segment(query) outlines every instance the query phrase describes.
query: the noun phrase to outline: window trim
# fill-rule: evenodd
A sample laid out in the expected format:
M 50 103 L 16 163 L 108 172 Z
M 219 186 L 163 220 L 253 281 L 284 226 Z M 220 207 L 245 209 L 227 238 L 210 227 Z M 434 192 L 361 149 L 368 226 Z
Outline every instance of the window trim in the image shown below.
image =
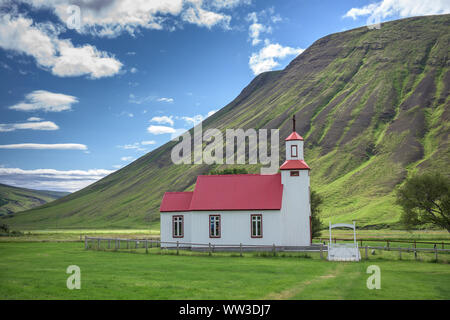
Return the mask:
M 298 157 L 298 146 L 296 145 L 291 145 L 291 157 Z M 294 154 L 293 150 L 294 151 L 295 148 L 295 154 Z
M 221 238 L 221 215 L 219 214 L 210 214 L 208 220 L 208 226 L 209 234 L 209 238 Z M 218 227 L 218 235 L 212 235 L 211 232 L 211 217 L 218 217 L 219 224 Z
M 251 238 L 263 238 L 263 218 L 262 214 L 251 214 L 250 217 L 250 232 Z M 253 235 L 253 217 L 255 217 L 258 216 L 260 217 L 261 228 L 260 226 L 261 234 L 259 235 Z
M 172 237 L 175 238 L 184 238 L 184 215 L 173 215 L 172 218 Z M 181 218 L 181 235 L 175 235 L 175 218 Z
M 298 177 L 299 175 L 299 171 L 297 170 L 291 170 L 290 172 L 290 176 L 293 176 Z

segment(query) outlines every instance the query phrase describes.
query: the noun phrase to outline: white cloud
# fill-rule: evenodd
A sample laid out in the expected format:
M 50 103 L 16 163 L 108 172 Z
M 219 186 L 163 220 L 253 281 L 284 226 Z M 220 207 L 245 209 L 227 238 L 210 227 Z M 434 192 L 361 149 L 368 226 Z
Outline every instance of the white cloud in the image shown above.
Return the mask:
M 203 121 L 204 120 L 204 116 L 199 114 L 191 117 L 187 116 L 182 116 L 181 118 L 189 125 L 194 126 Z
M 116 37 L 122 33 L 127 32 L 133 35 L 141 29 L 150 29 L 159 30 L 163 29 L 172 30 L 183 27 L 180 21 L 204 27 L 210 28 L 217 25 L 227 29 L 232 17 L 218 11 L 232 9 L 240 5 L 249 5 L 251 0 L 134 0 L 106 0 L 78 1 L 74 2 L 70 0 L 20 0 L 38 8 L 46 8 L 51 10 L 59 17 L 60 21 L 65 23 L 71 14 L 66 11 L 70 4 L 79 4 L 82 17 L 80 32 L 103 37 Z
M 44 119 L 37 117 L 36 117 L 30 117 L 26 120 L 29 121 L 40 121 Z
M 127 156 L 125 157 L 121 157 L 121 160 L 124 161 L 133 161 L 135 158 L 131 156 Z
M 163 98 L 158 98 L 157 101 L 160 102 L 164 102 L 171 103 L 175 101 L 173 100 L 175 99 L 171 98 L 161 97 Z
M 288 46 L 284 47 L 278 43 L 274 44 L 268 43 L 257 53 L 253 53 L 249 60 L 249 65 L 255 75 L 259 74 L 263 72 L 272 70 L 281 64 L 276 59 L 283 59 L 289 56 L 301 54 L 305 49 L 297 48 L 293 48 Z
M 138 70 L 136 69 L 138 68 L 133 67 L 130 69 L 130 72 L 134 74 L 135 72 L 136 74 Z
M 116 169 L 119 169 L 123 167 L 123 165 L 113 165 L 112 167 Z
M 143 146 L 153 145 L 157 142 L 153 140 L 149 140 L 147 141 L 136 142 L 132 144 L 120 145 L 116 146 L 118 147 L 126 150 L 130 150 L 133 149 L 139 151 L 147 151 L 147 149 L 142 147 Z
M 212 110 L 208 112 L 206 116 L 200 115 L 202 114 L 195 115 L 191 117 L 187 116 L 182 116 L 181 119 L 182 119 L 189 125 L 194 126 L 205 120 L 205 119 L 214 114 L 218 110 Z
M 425 1 L 421 0 L 384 0 L 379 2 L 370 4 L 359 8 L 353 8 L 346 12 L 345 17 L 350 17 L 354 19 L 360 16 L 369 16 L 368 21 L 376 22 L 388 17 L 397 16 L 402 17 L 418 16 L 450 13 L 450 2 L 447 0 L 429 0 Z
M 152 125 L 148 127 L 147 130 L 149 133 L 157 135 L 161 134 L 174 133 L 176 132 L 174 128 L 166 126 Z
M 26 143 L 22 143 L 20 144 L 12 144 L 0 145 L 0 149 L 29 149 L 46 150 L 44 149 L 53 150 L 87 150 L 87 146 L 83 144 L 68 143 L 62 144 L 48 144 Z
M 35 90 L 25 96 L 25 100 L 15 105 L 9 107 L 9 109 L 20 111 L 36 111 L 41 110 L 47 112 L 58 112 L 67 110 L 71 110 L 71 104 L 78 103 L 78 99 L 76 97 L 59 93 L 53 93 L 48 91 L 42 90 Z
M 260 43 L 261 41 L 260 37 L 261 33 L 271 33 L 273 29 L 269 26 L 264 26 L 263 24 L 259 23 L 258 22 L 258 17 L 256 12 L 251 12 L 253 13 L 249 13 L 247 17 L 247 21 L 253 22 L 252 23 L 249 27 L 249 36 L 252 41 L 252 45 L 256 45 Z
M 250 0 L 211 0 L 210 2 L 212 6 L 217 8 L 220 9 L 224 8 L 227 9 L 231 9 L 241 5 L 250 5 L 252 1 Z
M 203 27 L 211 28 L 216 25 L 221 25 L 225 29 L 230 29 L 229 25 L 231 20 L 231 16 L 202 9 L 200 5 L 196 5 L 189 8 L 183 12 L 182 17 L 183 21 L 200 26 L 205 26 Z M 200 0 L 195 2 L 201 2 Z
M 170 124 L 172 126 L 174 125 L 173 116 L 167 117 L 169 116 L 155 116 L 149 121 L 154 122 L 161 124 Z
M 188 129 L 180 128 L 176 129 L 175 130 L 171 135 L 171 140 L 172 140 L 183 134 L 184 132 L 188 131 Z
M 48 121 L 44 121 L 42 122 L 30 122 L 24 123 L 4 124 L 0 124 L 0 132 L 8 132 L 18 130 L 22 130 L 26 129 L 33 130 L 46 130 L 44 131 L 58 130 L 59 128 L 54 122 Z
M 133 144 L 120 145 L 116 147 L 118 147 L 126 150 L 134 149 L 140 151 L 146 151 L 146 149 L 141 147 L 139 143 L 135 143 Z
M 158 97 L 154 95 L 151 95 L 143 97 L 138 97 L 135 95 L 131 93 L 129 95 L 129 103 L 140 104 L 142 104 L 151 101 L 155 101 L 169 103 L 173 103 L 174 101 L 174 99 L 173 98 L 163 97 Z
M 6 184 L 26 188 L 45 190 L 65 191 L 72 192 L 79 190 L 113 172 L 113 170 L 96 169 L 86 170 L 66 170 L 66 171 L 51 169 L 43 169 L 25 170 L 18 168 L 0 168 L 0 182 Z
M 144 145 L 152 145 L 156 144 L 156 141 L 152 140 L 147 140 L 149 141 L 141 141 L 141 144 Z
M 212 115 L 218 111 L 216 110 L 212 110 L 207 113 L 207 117 L 211 116 Z
M 10 50 L 29 55 L 35 58 L 37 64 L 44 69 L 49 69 L 54 75 L 64 77 L 88 75 L 89 77 L 94 79 L 111 76 L 117 74 L 122 67 L 122 63 L 104 51 L 100 51 L 95 47 L 87 44 L 76 48 L 69 39 L 58 39 L 59 30 L 50 23 L 44 24 L 33 23 L 32 19 L 21 16 L 14 17 L 9 14 L 0 15 L 0 45 L 3 49 Z

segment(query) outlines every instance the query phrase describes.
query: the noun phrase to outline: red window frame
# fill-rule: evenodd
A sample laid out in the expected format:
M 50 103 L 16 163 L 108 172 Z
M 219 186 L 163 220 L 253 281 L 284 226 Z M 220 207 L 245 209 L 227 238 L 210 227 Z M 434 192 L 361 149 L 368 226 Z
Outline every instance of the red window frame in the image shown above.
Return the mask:
M 183 238 L 184 236 L 184 216 L 182 215 L 173 215 L 172 218 L 172 237 L 175 238 Z M 175 218 L 181 218 L 181 235 L 175 235 Z
M 291 145 L 291 157 L 298 157 L 298 149 L 297 145 Z M 295 153 L 294 155 L 294 151 L 295 149 Z
M 221 215 L 219 214 L 212 214 L 214 215 L 209 215 L 208 223 L 209 235 L 210 238 L 221 238 Z M 213 217 L 218 217 L 218 235 L 212 235 L 211 230 L 211 218 Z
M 262 238 L 263 236 L 263 219 L 262 214 L 251 214 L 250 217 L 250 230 L 251 238 Z M 253 230 L 253 217 L 258 217 L 256 216 L 260 217 L 260 221 L 261 225 L 260 230 L 261 231 L 260 235 L 254 235 Z

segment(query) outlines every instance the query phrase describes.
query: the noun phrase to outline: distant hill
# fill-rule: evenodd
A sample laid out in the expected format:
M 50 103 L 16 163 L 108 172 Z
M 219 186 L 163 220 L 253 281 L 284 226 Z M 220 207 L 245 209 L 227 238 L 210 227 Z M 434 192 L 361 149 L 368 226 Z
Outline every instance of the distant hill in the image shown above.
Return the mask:
M 398 222 L 401 209 L 395 205 L 395 190 L 411 173 L 437 170 L 450 176 L 450 100 L 450 14 L 406 19 L 383 23 L 380 29 L 359 28 L 344 32 L 329 35 L 316 41 L 283 70 L 263 73 L 257 76 L 233 101 L 203 122 L 203 128 L 217 128 L 221 130 L 228 128 L 280 128 L 280 162 L 284 160 L 284 138 L 292 131 L 290 119 L 295 113 L 297 121 L 297 130 L 305 139 L 305 158 L 311 169 L 311 187 L 323 196 L 324 202 L 322 215 L 326 221 L 340 222 L 357 220 L 358 225 L 390 226 Z M 25 228 L 59 227 L 142 227 L 159 221 L 159 207 L 164 191 L 192 190 L 197 175 L 224 168 L 227 166 L 187 165 L 173 165 L 170 156 L 174 142 L 168 142 L 118 171 L 79 191 L 35 209 L 13 215 L 8 221 L 14 226 Z M 251 173 L 259 172 L 259 166 L 247 164 L 246 169 Z
M 26 210 L 36 207 L 62 197 L 70 193 L 65 192 L 61 192 L 41 190 L 35 190 L 15 187 L 3 184 L 0 184 L 0 216 L 7 215 Z

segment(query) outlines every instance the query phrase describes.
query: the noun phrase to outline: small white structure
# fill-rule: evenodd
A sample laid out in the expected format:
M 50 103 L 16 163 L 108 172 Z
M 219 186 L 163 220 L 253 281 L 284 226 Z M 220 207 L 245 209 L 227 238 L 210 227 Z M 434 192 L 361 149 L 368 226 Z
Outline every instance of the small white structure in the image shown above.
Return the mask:
M 305 162 L 303 156 L 303 138 L 295 132 L 295 119 L 294 130 L 286 139 L 286 160 L 280 168 L 281 172 L 273 175 L 249 174 L 227 175 L 204 175 L 198 176 L 194 192 L 165 192 L 160 208 L 161 216 L 161 239 L 163 246 L 170 247 L 176 246 L 176 242 L 204 244 L 254 245 L 296 247 L 311 246 L 310 179 L 310 168 Z M 189 246 L 194 248 L 196 244 Z
M 361 257 L 360 256 L 358 245 L 356 239 L 356 229 L 355 222 L 352 224 L 345 224 L 341 223 L 332 225 L 330 221 L 329 226 L 329 232 L 330 240 L 328 246 L 328 261 L 360 261 Z M 354 233 L 354 243 L 332 243 L 332 229 L 339 227 L 345 227 L 353 229 Z

